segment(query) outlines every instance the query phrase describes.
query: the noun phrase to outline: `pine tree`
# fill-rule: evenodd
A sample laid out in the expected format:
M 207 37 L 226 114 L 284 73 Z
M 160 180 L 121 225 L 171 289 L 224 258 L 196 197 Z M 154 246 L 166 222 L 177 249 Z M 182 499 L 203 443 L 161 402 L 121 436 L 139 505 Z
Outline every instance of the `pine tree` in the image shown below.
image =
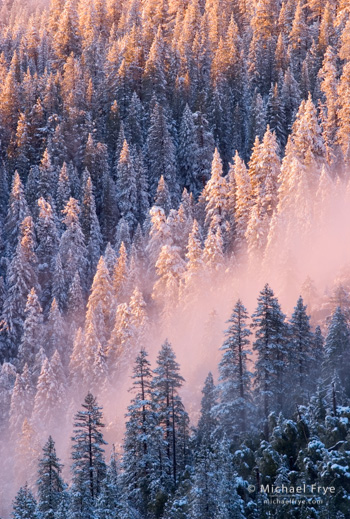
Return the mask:
M 62 383 L 58 377 L 59 374 L 53 371 L 50 361 L 46 357 L 41 367 L 41 369 L 37 384 L 37 390 L 34 403 L 33 414 L 34 423 L 39 424 L 39 427 L 41 435 L 47 431 L 52 432 L 59 422 L 59 415 L 63 412 L 64 393 Z
M 36 359 L 42 345 L 43 327 L 43 322 L 42 309 L 38 298 L 34 288 L 28 293 L 28 297 L 25 309 L 25 319 L 23 325 L 23 333 L 19 347 L 18 354 L 20 365 L 24 366 L 26 362 L 31 370 L 37 369 L 36 363 Z
M 222 162 L 218 151 L 216 148 L 215 150 L 212 164 L 211 177 L 206 185 L 203 194 L 206 202 L 205 213 L 206 213 L 205 220 L 206 227 L 214 227 L 218 226 L 225 230 L 225 226 L 227 203 L 227 184 L 226 180 L 223 176 Z
M 76 271 L 68 293 L 67 312 L 70 322 L 74 322 L 78 324 L 82 323 L 85 310 L 85 302 L 81 285 L 79 273 L 80 272 Z
M 55 40 L 54 45 L 57 56 L 61 61 L 72 55 L 79 54 L 81 43 L 80 41 L 78 25 L 79 25 L 75 0 L 68 0 L 64 5 L 63 10 L 60 15 L 60 22 L 57 26 L 57 31 L 55 35 Z
M 36 509 L 37 504 L 33 494 L 26 483 L 25 487 L 21 487 L 16 496 L 13 505 L 13 519 L 38 519 L 38 515 Z
M 62 317 L 59 307 L 55 298 L 52 301 L 49 312 L 46 324 L 45 337 L 46 345 L 49 355 L 51 355 L 57 350 L 64 357 L 66 352 L 65 349 L 65 323 Z
M 150 211 L 151 227 L 149 233 L 149 239 L 148 243 L 146 247 L 146 251 L 149 257 L 152 266 L 153 268 L 159 256 L 160 251 L 162 246 L 168 244 L 172 244 L 172 240 L 170 234 L 169 226 L 167 224 L 166 216 L 163 208 L 157 206 L 153 206 Z
M 61 476 L 62 466 L 56 453 L 55 444 L 51 436 L 49 436 L 48 440 L 43 448 L 43 455 L 39 462 L 38 479 L 37 483 L 39 499 L 38 500 L 38 508 L 42 517 L 46 519 L 54 519 L 59 506 L 64 488 L 64 484 Z
M 58 234 L 54 216 L 51 205 L 42 198 L 41 197 L 38 201 L 39 210 L 40 209 L 36 227 L 38 245 L 36 252 L 38 259 L 39 280 L 42 291 L 42 298 L 44 309 L 51 299 L 52 285 L 52 278 L 54 270 L 54 262 L 58 247 Z
M 197 135 L 193 115 L 187 103 L 182 116 L 180 128 L 179 137 L 178 155 L 179 161 L 179 172 L 183 185 L 187 188 L 189 192 L 193 193 L 195 197 L 198 197 L 202 189 L 202 184 L 199 175 L 198 159 L 199 151 L 197 140 Z
M 20 229 L 21 224 L 26 217 L 29 216 L 29 209 L 24 195 L 23 186 L 20 178 L 18 172 L 15 172 L 12 183 L 7 216 L 5 224 L 5 230 L 8 237 L 8 255 L 11 257 L 17 246 Z
M 16 439 L 20 434 L 23 423 L 25 419 L 29 420 L 31 416 L 32 412 L 34 396 L 34 389 L 30 372 L 27 364 L 25 364 L 22 374 L 17 373 L 15 383 L 12 391 L 10 407 L 9 422 L 10 433 L 12 438 Z
M 37 194 L 40 198 L 44 198 L 52 207 L 53 204 L 54 196 L 53 196 L 56 190 L 56 185 L 57 181 L 56 176 L 56 172 L 51 162 L 51 157 L 49 151 L 46 149 L 41 160 L 39 168 L 38 193 Z
M 106 473 L 106 465 L 104 459 L 104 451 L 103 447 L 106 443 L 103 438 L 102 429 L 104 425 L 102 422 L 102 408 L 98 406 L 96 398 L 89 392 L 82 403 L 83 410 L 78 411 L 75 416 L 72 452 L 73 463 L 72 468 L 73 477 L 72 486 L 72 513 L 73 517 L 89 517 L 93 512 L 94 505 L 101 491 L 101 485 Z
M 258 403 L 261 405 L 261 410 L 264 427 L 264 433 L 267 438 L 269 434 L 268 418 L 271 411 L 276 409 L 282 410 L 285 403 L 285 382 L 284 377 L 285 363 L 287 359 L 286 342 L 286 332 L 285 317 L 280 308 L 278 301 L 270 287 L 267 284 L 260 293 L 258 300 L 258 305 L 256 311 L 252 316 L 252 326 L 255 331 L 255 341 L 253 344 L 253 349 L 258 355 L 254 373 L 256 394 Z
M 81 279 L 86 280 L 87 262 L 87 256 L 84 236 L 80 225 L 79 218 L 80 209 L 77 200 L 70 198 L 70 199 L 64 210 L 65 217 L 63 221 L 66 227 L 66 229 L 61 238 L 60 243 L 59 250 L 62 262 L 66 266 L 65 271 L 65 279 L 66 287 L 70 286 L 73 280 L 74 274 L 78 271 Z
M 186 270 L 184 274 L 185 289 L 189 295 L 193 294 L 197 288 L 197 284 L 202 274 L 203 267 L 202 250 L 201 236 L 199 226 L 197 220 L 194 220 L 192 229 L 188 239 L 187 251 L 186 256 L 187 261 L 186 266 Z
M 118 225 L 116 229 L 114 243 L 116 250 L 119 250 L 122 244 L 124 244 L 124 245 L 128 251 L 130 250 L 131 242 L 131 238 L 129 225 L 127 221 L 123 218 L 121 218 L 118 223 Z
M 185 267 L 184 262 L 181 257 L 179 247 L 167 245 L 164 245 L 161 249 L 158 259 L 155 265 L 156 271 L 158 278 L 153 288 L 152 298 L 162 305 L 164 315 L 168 318 L 174 308 L 176 308 L 179 298 L 179 291 L 180 281 Z
M 322 124 L 323 136 L 325 141 L 327 162 L 330 164 L 334 161 L 334 147 L 336 140 L 337 124 L 338 126 L 337 113 L 338 104 L 337 93 L 337 88 L 338 84 L 336 62 L 334 53 L 332 47 L 328 47 L 325 53 L 322 67 L 319 72 L 319 78 L 321 79 L 320 88 L 325 98 L 325 102 L 322 106 Z
M 117 458 L 114 446 L 113 447 L 110 463 L 107 467 L 106 476 L 104 480 L 103 479 L 102 489 L 96 503 L 95 512 L 97 519 L 112 519 L 116 517 L 116 514 L 122 513 L 123 508 L 118 469 Z
M 86 170 L 86 180 L 84 189 L 81 216 L 81 227 L 85 237 L 85 242 L 88 253 L 89 263 L 89 276 L 92 280 L 101 252 L 102 238 L 99 222 L 96 213 L 95 200 L 93 193 L 93 188 L 91 178 L 88 172 Z
M 146 162 L 149 174 L 149 184 L 151 197 L 155 195 L 156 190 L 160 177 L 163 175 L 171 194 L 172 204 L 175 205 L 179 197 L 179 187 L 177 179 L 177 168 L 174 144 L 168 128 L 165 112 L 162 106 L 156 103 L 151 115 L 151 123 L 148 132 L 146 147 Z
M 337 374 L 340 380 L 341 386 L 347 396 L 350 394 L 349 382 L 346 374 L 348 373 L 350 359 L 349 352 L 350 337 L 348 325 L 340 307 L 337 307 L 332 316 L 325 342 L 325 372 L 328 379 L 336 374 Z
M 171 199 L 168 187 L 163 175 L 162 175 L 159 180 L 155 197 L 154 201 L 154 205 L 163 209 L 166 216 L 168 216 L 172 205 L 171 203 Z
M 88 300 L 87 307 L 87 314 L 92 320 L 99 304 L 102 311 L 106 332 L 110 328 L 111 314 L 111 309 L 113 305 L 112 284 L 109 273 L 104 260 L 101 255 L 91 289 L 91 293 Z
M 175 355 L 169 342 L 165 341 L 157 357 L 157 366 L 155 369 L 152 384 L 152 388 L 157 422 L 163 430 L 164 445 L 163 462 L 163 467 L 164 475 L 169 478 L 168 486 L 176 485 L 179 477 L 186 464 L 188 445 L 188 417 L 177 390 L 181 387 L 184 380 L 179 373 L 179 366 L 175 359 Z
M 297 403 L 306 402 L 311 389 L 310 378 L 310 366 L 313 362 L 312 355 L 312 345 L 313 339 L 309 322 L 310 319 L 306 312 L 306 306 L 304 306 L 303 299 L 300 297 L 294 310 L 291 320 L 291 327 L 290 331 L 292 344 L 292 364 L 291 381 L 297 381 L 297 386 L 296 399 Z
M 337 92 L 338 90 L 338 109 L 337 113 L 338 117 L 337 134 L 337 140 L 342 151 L 343 159 L 346 165 L 348 161 L 349 149 L 349 140 L 348 136 L 350 116 L 350 108 L 348 100 L 348 94 L 350 86 L 350 60 L 344 66 L 339 82 Z
M 128 275 L 127 253 L 123 241 L 119 250 L 119 255 L 114 267 L 112 278 L 113 294 L 117 302 L 124 301 L 126 298 L 127 293 Z
M 58 215 L 60 215 L 64 209 L 69 200 L 72 195 L 72 191 L 70 183 L 69 173 L 69 169 L 66 163 L 64 162 L 60 171 L 59 176 L 57 189 L 56 200 L 56 206 Z
M 132 389 L 134 396 L 128 408 L 126 427 L 126 431 L 124 441 L 124 452 L 122 464 L 123 468 L 122 484 L 125 492 L 127 493 L 131 506 L 145 517 L 150 511 L 151 496 L 155 492 L 152 488 L 152 474 L 155 469 L 154 464 L 154 436 L 155 432 L 154 427 L 154 414 L 151 389 L 152 378 L 152 374 L 146 351 L 142 348 L 135 361 L 132 378 L 133 380 L 133 385 Z
M 220 273 L 222 267 L 224 263 L 223 246 L 223 242 L 221 234 L 220 228 L 217 228 L 216 233 L 211 227 L 205 241 L 203 252 L 203 261 L 209 273 L 210 272 L 216 272 Z
M 236 250 L 242 254 L 245 252 L 246 242 L 245 234 L 247 230 L 249 219 L 249 210 L 251 206 L 252 194 L 251 181 L 246 167 L 244 163 L 240 158 L 237 152 L 234 158 L 233 170 L 234 182 L 236 187 L 235 200 L 235 210 L 236 240 L 237 245 Z
M 56 301 L 61 311 L 65 307 L 67 294 L 66 295 L 64 275 L 60 253 L 57 253 L 54 260 L 53 272 L 52 283 L 52 296 Z
M 20 239 L 16 249 L 16 252 L 9 266 L 8 277 L 8 295 L 4 304 L 3 315 L 6 326 L 8 345 L 8 353 L 9 357 L 16 356 L 18 349 L 18 345 L 22 335 L 26 304 L 29 292 L 33 287 L 38 289 L 37 274 L 36 270 L 37 264 L 37 260 L 35 252 L 35 239 L 33 223 L 31 217 L 26 217 L 22 223 Z
M 219 381 L 220 402 L 217 415 L 223 432 L 229 439 L 233 435 L 241 432 L 245 433 L 249 427 L 252 416 L 251 393 L 251 374 L 248 370 L 248 364 L 250 352 L 247 348 L 249 344 L 249 336 L 252 334 L 247 325 L 248 314 L 240 299 L 236 304 L 229 320 L 230 327 L 225 333 L 226 339 L 221 348 L 223 351 L 223 355 L 219 365 L 220 376 Z M 233 424 L 232 417 L 236 417 Z
M 201 402 L 201 407 L 200 416 L 196 432 L 196 440 L 198 444 L 207 447 L 210 445 L 214 437 L 218 423 L 215 413 L 217 402 L 216 390 L 211 372 L 209 372 L 202 390 L 203 396 Z
M 136 173 L 134 163 L 130 154 L 128 143 L 125 139 L 124 141 L 117 168 L 117 177 L 116 181 L 117 193 L 117 201 L 121 217 L 125 219 L 127 222 L 131 231 L 136 227 L 137 219 L 136 207 L 137 195 Z

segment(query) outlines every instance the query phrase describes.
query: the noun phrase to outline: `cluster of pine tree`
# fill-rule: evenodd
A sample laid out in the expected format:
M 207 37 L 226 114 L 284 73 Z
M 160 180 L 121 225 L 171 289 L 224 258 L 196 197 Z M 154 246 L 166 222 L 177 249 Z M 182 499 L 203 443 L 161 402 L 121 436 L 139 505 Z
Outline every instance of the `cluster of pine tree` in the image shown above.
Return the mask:
M 53 0 L 48 9 L 32 9 L 21 0 L 2 0 L 0 8 L 0 432 L 11 437 L 10 462 L 2 473 L 14 473 L 22 485 L 23 468 L 33 474 L 40 444 L 61 425 L 64 410 L 70 414 L 88 390 L 102 398 L 114 392 L 141 347 L 148 344 L 154 328 L 169 328 L 177 308 L 187 309 L 204 290 L 211 291 L 242 264 L 267 266 L 277 271 L 294 259 L 289 243 L 306 244 L 314 231 L 313 222 L 327 223 L 332 200 L 350 200 L 348 173 L 350 150 L 350 11 L 347 0 L 262 0 L 230 2 L 226 0 Z M 156 402 L 165 388 L 153 389 L 159 375 L 146 369 L 149 390 L 138 422 L 142 432 L 144 414 L 152 418 L 152 440 L 135 471 L 143 475 L 142 487 L 129 488 L 130 504 L 123 500 L 124 514 L 165 514 L 170 517 L 229 517 L 263 513 L 247 496 L 240 478 L 248 481 L 252 463 L 262 467 L 268 451 L 277 469 L 258 469 L 272 479 L 293 476 L 298 458 L 310 460 L 298 469 L 308 481 L 322 477 L 341 480 L 339 494 L 347 492 L 345 480 L 347 413 L 337 408 L 349 395 L 342 352 L 346 350 L 350 306 L 348 273 L 331 298 L 334 339 L 329 339 L 321 361 L 321 331 L 311 332 L 302 300 L 288 325 L 268 287 L 253 318 L 257 359 L 255 379 L 260 393 L 251 398 L 250 376 L 246 368 L 248 332 L 244 307 L 236 306 L 222 364 L 216 416 L 222 431 L 206 451 L 191 445 L 186 414 L 176 391 L 183 380 L 178 374 L 166 406 Z M 96 511 L 98 500 L 115 494 L 114 477 L 125 490 L 127 469 L 115 476 L 115 465 L 104 466 L 101 436 L 96 461 L 91 482 L 89 504 Z M 267 451 L 252 438 L 235 458 L 237 435 L 256 434 L 251 429 L 258 419 L 264 430 Z M 315 381 L 322 360 L 332 380 L 326 382 L 334 402 L 329 413 Z M 320 308 L 310 279 L 302 289 L 320 324 L 329 313 L 327 304 Z M 65 514 L 74 495 L 56 478 L 60 496 L 60 513 Z M 273 343 L 265 342 L 261 323 L 272 327 Z M 29 518 L 35 508 L 28 488 L 18 498 L 30 502 Z M 231 438 L 224 425 L 234 412 L 235 420 Z M 84 473 L 76 447 L 76 475 Z M 234 332 L 242 335 L 238 354 L 234 346 Z M 314 451 L 306 452 L 313 436 L 319 441 Z M 49 441 L 43 460 L 55 452 Z M 271 413 L 284 413 L 287 419 L 271 418 Z M 130 454 L 125 466 L 139 459 Z M 1 443 L 2 452 L 7 454 L 8 444 Z M 174 415 L 167 416 L 170 401 Z M 6 480 L 0 494 L 7 493 Z
M 105 462 L 102 411 L 91 392 L 86 396 L 81 410 L 75 416 L 72 449 L 71 483 L 68 487 L 62 480 L 62 469 L 51 435 L 45 445 L 39 463 L 36 500 L 32 488 L 27 484 L 20 489 L 13 503 L 13 519 L 125 519 L 133 517 L 143 519 L 223 519 L 306 518 L 325 519 L 329 517 L 345 518 L 349 512 L 349 487 L 350 389 L 348 374 L 350 367 L 350 327 L 344 314 L 338 306 L 330 319 L 325 341 L 318 326 L 312 333 L 305 305 L 300 297 L 288 323 L 271 288 L 267 284 L 259 295 L 257 308 L 248 324 L 248 313 L 240 300 L 236 303 L 229 321 L 219 366 L 219 379 L 217 387 L 210 372 L 204 384 L 200 417 L 197 427 L 190 432 L 188 415 L 178 392 L 184 382 L 171 345 L 166 340 L 158 354 L 156 367 L 152 372 L 146 349 L 141 349 L 134 362 L 132 391 L 133 397 L 128 408 L 123 450 L 118 458 L 113 447 L 110 463 Z M 291 495 L 284 496 L 287 502 L 277 505 L 269 501 L 268 486 L 334 488 L 326 494 L 322 490 L 310 496 L 310 490 L 290 502 Z M 250 342 L 257 356 L 254 371 L 248 369 Z

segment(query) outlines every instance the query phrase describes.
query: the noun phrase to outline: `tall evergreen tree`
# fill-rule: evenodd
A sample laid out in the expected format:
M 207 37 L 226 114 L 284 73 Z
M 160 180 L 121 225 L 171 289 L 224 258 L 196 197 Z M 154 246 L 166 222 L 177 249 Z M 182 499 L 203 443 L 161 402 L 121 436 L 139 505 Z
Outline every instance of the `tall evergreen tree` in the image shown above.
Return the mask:
M 188 416 L 185 410 L 178 392 L 184 380 L 179 373 L 179 366 L 175 359 L 175 354 L 169 342 L 165 341 L 157 357 L 157 366 L 154 371 L 152 386 L 156 417 L 157 424 L 162 428 L 164 441 L 163 446 L 163 469 L 164 473 L 163 477 L 168 478 L 168 488 L 171 488 L 178 483 L 181 473 L 185 467 L 188 454 Z
M 51 436 L 49 436 L 48 440 L 44 446 L 42 456 L 39 462 L 38 479 L 37 483 L 38 491 L 38 508 L 41 515 L 46 519 L 54 519 L 59 506 L 62 494 L 64 490 L 64 484 L 61 476 L 62 466 L 56 453 L 55 444 Z
M 104 459 L 104 451 L 103 447 L 106 443 L 103 438 L 102 429 L 103 427 L 101 407 L 98 406 L 96 398 L 89 392 L 82 403 L 83 410 L 78 411 L 75 416 L 72 452 L 73 463 L 72 468 L 73 477 L 72 486 L 72 509 L 73 517 L 90 517 L 97 499 L 101 491 L 101 485 L 106 473 L 106 465 Z
M 268 439 L 269 433 L 268 417 L 271 411 L 276 410 L 283 410 L 285 403 L 285 366 L 288 351 L 286 347 L 286 331 L 285 317 L 281 310 L 279 303 L 272 290 L 267 284 L 259 295 L 257 308 L 255 312 L 252 316 L 252 326 L 255 331 L 255 340 L 253 344 L 253 349 L 257 354 L 257 358 L 254 375 L 255 383 L 256 398 L 261 411 L 264 428 L 264 434 Z
M 146 352 L 143 348 L 136 358 L 133 370 L 133 385 L 132 389 L 134 396 L 128 408 L 126 427 L 126 432 L 124 440 L 123 471 L 122 481 L 124 490 L 128 496 L 131 506 L 146 518 L 150 512 L 151 497 L 154 492 L 152 488 L 152 484 L 154 465 L 155 448 L 154 444 L 155 424 L 151 387 L 152 379 L 152 374 Z
M 218 408 L 217 415 L 223 432 L 228 438 L 241 433 L 245 433 L 251 424 L 252 414 L 251 389 L 251 380 L 252 376 L 248 369 L 248 364 L 250 352 L 247 348 L 249 344 L 249 338 L 251 332 L 247 325 L 248 315 L 247 311 L 240 300 L 236 304 L 232 314 L 228 322 L 230 326 L 225 333 L 227 337 L 222 346 L 223 355 L 219 365 L 220 376 L 219 381 L 220 402 Z

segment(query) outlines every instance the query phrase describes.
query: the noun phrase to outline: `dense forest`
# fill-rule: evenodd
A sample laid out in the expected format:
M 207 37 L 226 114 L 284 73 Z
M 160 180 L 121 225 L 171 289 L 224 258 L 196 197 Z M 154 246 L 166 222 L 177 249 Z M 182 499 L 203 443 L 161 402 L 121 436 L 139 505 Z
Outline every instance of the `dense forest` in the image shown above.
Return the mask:
M 350 223 L 350 9 L 348 0 L 56 0 L 50 3 L 1 0 L 0 11 L 0 513 L 3 519 L 185 519 L 346 518 L 350 513 L 350 244 L 347 236 Z

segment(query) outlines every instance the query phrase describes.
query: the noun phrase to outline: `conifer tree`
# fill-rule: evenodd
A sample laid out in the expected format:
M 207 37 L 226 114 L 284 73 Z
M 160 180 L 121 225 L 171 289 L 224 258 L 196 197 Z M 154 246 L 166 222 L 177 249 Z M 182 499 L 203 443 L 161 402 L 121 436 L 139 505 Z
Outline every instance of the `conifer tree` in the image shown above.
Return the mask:
M 56 206 L 58 215 L 61 215 L 72 194 L 69 175 L 69 170 L 67 164 L 64 162 L 60 170 L 57 189 L 56 198 Z
M 38 519 L 38 515 L 36 509 L 37 504 L 33 494 L 26 483 L 25 487 L 21 487 L 16 496 L 13 505 L 13 519 Z
M 165 341 L 157 357 L 157 366 L 154 371 L 152 386 L 157 424 L 162 428 L 164 441 L 163 464 L 164 475 L 168 478 L 168 486 L 176 485 L 180 476 L 181 472 L 185 467 L 187 457 L 188 445 L 188 416 L 185 410 L 178 392 L 184 380 L 179 373 L 179 366 L 177 362 L 172 348 L 169 342 Z
M 198 159 L 199 151 L 198 147 L 196 129 L 192 113 L 187 103 L 182 116 L 180 128 L 179 137 L 178 158 L 179 156 L 179 172 L 184 186 L 197 197 L 200 194 L 202 186 L 199 176 Z
M 66 266 L 65 271 L 65 279 L 66 287 L 71 285 L 74 276 L 77 270 L 78 271 L 81 279 L 86 280 L 87 262 L 87 257 L 84 236 L 80 225 L 79 218 L 80 209 L 77 200 L 71 197 L 64 210 L 65 217 L 63 221 L 66 227 L 66 229 L 61 238 L 60 243 L 59 250 L 62 262 Z
M 249 219 L 249 211 L 252 199 L 252 194 L 251 181 L 246 167 L 244 163 L 240 158 L 237 152 L 234 158 L 233 171 L 234 180 L 236 188 L 235 199 L 235 218 L 237 251 L 244 253 L 246 243 L 245 235 L 247 230 Z
M 174 144 L 168 128 L 164 108 L 156 102 L 151 115 L 151 123 L 148 132 L 146 147 L 147 153 L 146 163 L 149 171 L 149 184 L 151 197 L 155 195 L 156 190 L 160 177 L 163 175 L 171 194 L 172 202 L 175 205 L 179 197 L 179 187 L 177 179 L 177 168 Z
M 58 509 L 63 491 L 64 491 L 64 484 L 61 476 L 62 466 L 56 453 L 55 444 L 51 436 L 48 439 L 43 448 L 43 453 L 39 462 L 38 479 L 37 483 L 38 491 L 38 508 L 42 517 L 46 519 L 55 519 L 55 513 Z
M 81 215 L 81 227 L 85 237 L 85 242 L 88 253 L 89 263 L 89 270 L 90 278 L 92 278 L 94 273 L 101 253 L 102 237 L 99 223 L 96 212 L 95 201 L 91 179 L 90 175 L 87 172 L 83 196 Z
M 64 275 L 60 253 L 58 252 L 54 260 L 53 272 L 52 281 L 52 296 L 56 301 L 61 311 L 64 308 L 67 300 L 67 296 L 65 288 L 65 284 Z
M 52 278 L 54 270 L 54 263 L 55 257 L 58 247 L 58 234 L 54 216 L 51 205 L 42 198 L 38 199 L 39 215 L 37 222 L 36 229 L 38 244 L 36 251 L 38 259 L 39 280 L 42 291 L 42 298 L 44 309 L 51 299 L 52 285 Z
M 64 394 L 62 382 L 58 379 L 58 373 L 53 371 L 50 361 L 46 357 L 41 367 L 41 369 L 37 384 L 37 390 L 34 403 L 33 414 L 34 423 L 38 423 L 41 435 L 45 431 L 48 431 L 52 432 L 59 422 L 59 416 L 63 410 Z
M 20 228 L 21 224 L 26 217 L 30 215 L 29 210 L 24 194 L 23 187 L 18 171 L 14 173 L 9 202 L 9 206 L 5 226 L 5 230 L 8 237 L 8 254 L 10 257 L 15 250 L 17 245 L 20 232 Z
M 267 438 L 269 434 L 268 416 L 273 409 L 282 410 L 285 403 L 285 363 L 287 359 L 286 340 L 286 330 L 285 317 L 280 308 L 278 301 L 270 287 L 266 285 L 259 295 L 257 308 L 255 312 L 252 316 L 252 326 L 255 331 L 255 341 L 253 344 L 253 350 L 257 352 L 258 357 L 255 367 L 255 386 L 257 401 L 260 406 L 264 427 L 264 433 Z
M 152 473 L 154 469 L 154 442 L 155 426 L 151 387 L 152 379 L 152 374 L 146 351 L 142 348 L 135 360 L 132 377 L 133 381 L 133 385 L 132 390 L 134 394 L 133 398 L 128 408 L 126 427 L 126 432 L 124 440 L 123 471 L 122 484 L 129 498 L 131 506 L 146 517 L 150 512 L 151 497 L 154 492 L 152 489 Z
M 117 168 L 117 177 L 116 181 L 117 193 L 117 201 L 121 217 L 125 219 L 128 224 L 131 231 L 136 227 L 137 217 L 137 204 L 136 206 L 137 198 L 137 192 L 136 173 L 134 163 L 130 154 L 128 143 L 125 139 L 124 141 Z
M 235 434 L 242 432 L 245 433 L 249 427 L 249 422 L 252 416 L 251 393 L 251 374 L 248 370 L 248 365 L 250 351 L 247 349 L 251 332 L 247 326 L 248 313 L 240 300 L 236 304 L 232 314 L 228 322 L 231 325 L 225 333 L 227 337 L 221 348 L 223 351 L 223 355 L 219 365 L 220 378 L 219 382 L 220 402 L 217 415 L 223 432 L 228 438 Z M 235 417 L 234 424 L 231 420 Z
M 204 196 L 206 202 L 205 213 L 206 213 L 205 220 L 206 227 L 219 226 L 223 229 L 225 228 L 227 201 L 227 184 L 226 180 L 223 176 L 222 162 L 217 148 L 214 153 L 211 173 L 211 177 L 205 187 Z
M 37 274 L 37 258 L 35 252 L 35 239 L 32 218 L 29 216 L 23 220 L 21 227 L 21 233 L 15 254 L 9 266 L 8 277 L 8 294 L 4 304 L 3 315 L 6 326 L 8 345 L 8 353 L 9 357 L 17 355 L 18 345 L 22 335 L 26 304 L 29 292 L 33 287 L 38 289 Z
M 209 446 L 214 437 L 218 423 L 217 419 L 215 415 L 215 410 L 217 403 L 216 390 L 211 372 L 207 375 L 202 392 L 203 396 L 201 402 L 201 407 L 200 416 L 196 432 L 196 440 L 199 445 L 203 445 L 204 447 Z
M 36 368 L 36 359 L 41 347 L 43 344 L 42 340 L 43 334 L 43 322 L 42 309 L 38 298 L 34 288 L 33 287 L 28 295 L 28 297 L 25 309 L 25 319 L 23 325 L 23 333 L 19 347 L 18 354 L 19 360 L 22 367 L 26 362 L 32 370 Z
M 349 328 L 344 315 L 340 307 L 337 307 L 332 316 L 325 342 L 325 372 L 329 378 L 335 375 L 335 374 L 339 376 L 341 386 L 346 395 L 350 394 L 349 382 L 346 373 L 347 373 L 350 360 L 349 351 L 350 337 L 349 332 Z
M 9 425 L 11 437 L 15 439 L 19 437 L 23 422 L 25 419 L 29 420 L 31 416 L 32 412 L 34 396 L 35 391 L 33 386 L 30 372 L 27 364 L 25 364 L 22 374 L 17 373 L 15 383 L 12 391 L 11 398 L 9 418 Z
M 73 479 L 72 484 L 73 488 L 72 499 L 72 511 L 73 517 L 77 517 L 88 516 L 93 513 L 93 509 L 97 499 L 101 491 L 101 485 L 106 473 L 106 465 L 104 459 L 104 449 L 103 447 L 106 443 L 103 438 L 102 430 L 104 426 L 102 419 L 102 408 L 98 406 L 96 398 L 89 392 L 82 403 L 83 410 L 78 411 L 75 416 L 72 452 L 73 463 L 72 467 Z
M 113 293 L 116 300 L 118 302 L 124 301 L 126 299 L 127 291 L 128 272 L 127 255 L 126 249 L 124 244 L 122 241 L 119 251 L 119 256 L 115 264 L 112 276 Z
M 292 367 L 291 380 L 297 380 L 297 386 L 296 399 L 297 403 L 306 402 L 311 389 L 310 378 L 310 365 L 312 365 L 312 345 L 313 339 L 309 321 L 310 319 L 306 312 L 306 305 L 305 307 L 301 296 L 298 300 L 291 319 L 291 327 L 290 331 L 293 351 L 292 356 Z
M 154 204 L 154 205 L 163 209 L 166 216 L 168 216 L 172 205 L 171 203 L 171 199 L 168 187 L 163 175 L 162 175 L 159 180 L 155 197 Z
M 50 356 L 57 350 L 62 353 L 65 353 L 65 344 L 64 340 L 65 336 L 65 323 L 62 317 L 59 307 L 55 298 L 52 301 L 49 312 L 46 324 L 46 330 L 45 337 L 47 350 Z

